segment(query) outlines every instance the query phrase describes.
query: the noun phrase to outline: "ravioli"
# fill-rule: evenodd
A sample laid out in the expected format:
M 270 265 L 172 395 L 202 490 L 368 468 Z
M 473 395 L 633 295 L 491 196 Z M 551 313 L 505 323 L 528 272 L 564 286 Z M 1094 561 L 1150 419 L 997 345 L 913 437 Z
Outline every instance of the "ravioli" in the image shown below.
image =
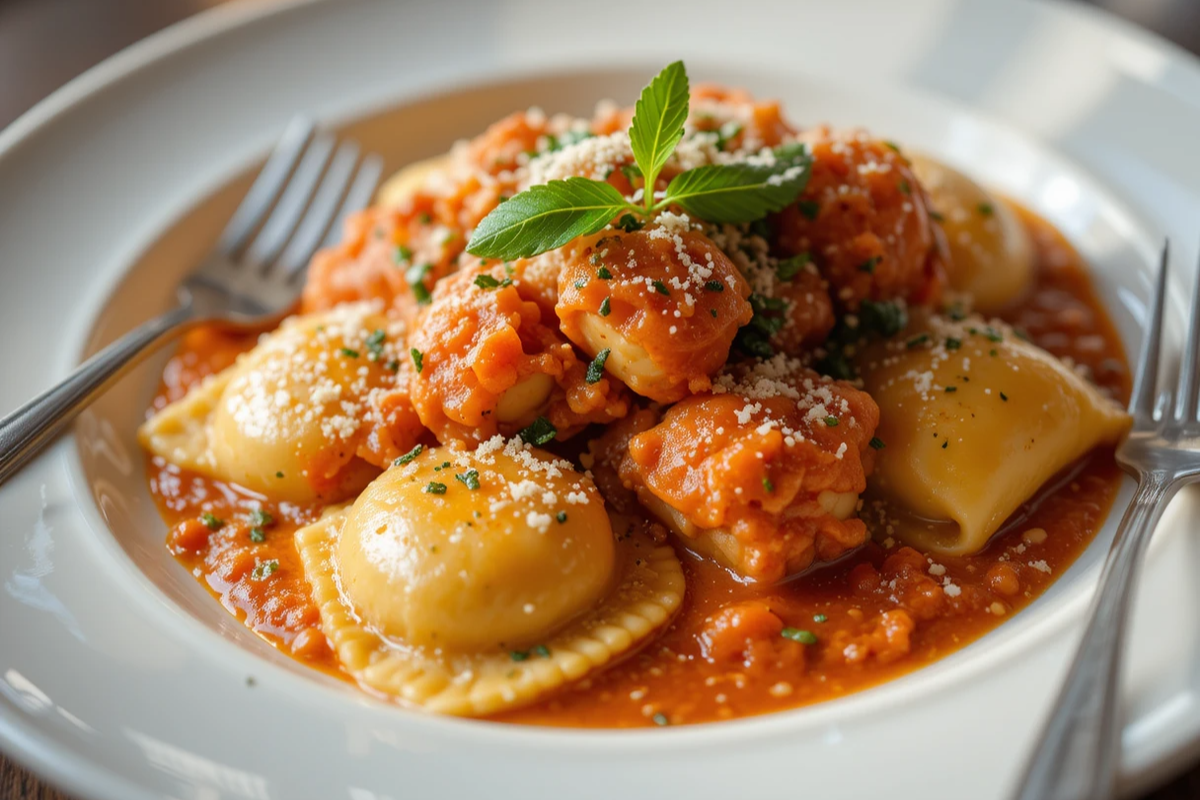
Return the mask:
M 175 465 L 293 502 L 336 501 L 360 490 L 380 470 L 357 455 L 371 450 L 370 436 L 387 425 L 393 449 L 411 447 L 420 430 L 414 416 L 395 413 L 399 378 L 402 328 L 365 304 L 353 304 L 323 313 L 291 318 L 228 369 L 207 378 L 184 397 L 153 416 L 138 430 L 142 447 Z
M 396 208 L 404 203 L 424 187 L 433 174 L 446 169 L 450 166 L 451 158 L 448 153 L 415 162 L 399 170 L 386 180 L 375 194 L 379 205 L 389 208 Z
M 867 348 L 859 359 L 865 389 L 880 407 L 876 467 L 869 484 L 874 494 L 887 502 L 894 517 L 888 517 L 898 537 L 926 552 L 957 555 L 979 551 L 1012 513 L 1055 474 L 1098 445 L 1115 444 L 1129 428 L 1130 417 L 1111 400 L 1052 355 L 1015 335 L 1006 325 L 974 319 L 956 322 L 940 317 L 919 316 L 902 336 Z
M 946 237 L 950 257 L 945 268 L 951 288 L 970 295 L 972 307 L 983 313 L 993 313 L 1018 300 L 1033 286 L 1034 248 L 1028 232 L 1005 200 L 988 191 L 960 172 L 925 156 L 911 154 L 911 167 L 927 191 Z
M 624 522 L 611 522 L 595 485 L 565 462 L 520 442 L 494 437 L 473 451 L 440 447 L 418 451 L 371 483 L 353 505 L 335 509 L 296 534 L 296 542 L 320 615 L 322 628 L 344 668 L 364 686 L 435 712 L 476 717 L 523 705 L 589 673 L 637 647 L 668 622 L 682 601 L 684 578 L 674 551 Z

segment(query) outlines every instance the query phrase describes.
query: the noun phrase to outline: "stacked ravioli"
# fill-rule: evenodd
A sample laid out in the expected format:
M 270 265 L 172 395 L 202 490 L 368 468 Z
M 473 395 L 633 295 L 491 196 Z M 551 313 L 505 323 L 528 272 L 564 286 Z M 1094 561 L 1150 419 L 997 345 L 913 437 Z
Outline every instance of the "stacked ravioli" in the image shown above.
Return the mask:
M 497 435 L 474 448 L 420 445 L 423 430 L 412 412 L 396 414 L 395 397 L 406 397 L 404 326 L 367 304 L 289 319 L 230 368 L 211 377 L 148 421 L 139 433 L 145 449 L 180 466 L 290 502 L 327 505 L 319 521 L 296 532 L 296 542 L 320 615 L 321 627 L 345 670 L 368 688 L 444 714 L 483 715 L 522 705 L 582 677 L 639 646 L 672 617 L 682 600 L 685 583 L 673 549 L 649 537 L 632 520 L 611 518 L 593 482 L 568 463 L 519 439 Z

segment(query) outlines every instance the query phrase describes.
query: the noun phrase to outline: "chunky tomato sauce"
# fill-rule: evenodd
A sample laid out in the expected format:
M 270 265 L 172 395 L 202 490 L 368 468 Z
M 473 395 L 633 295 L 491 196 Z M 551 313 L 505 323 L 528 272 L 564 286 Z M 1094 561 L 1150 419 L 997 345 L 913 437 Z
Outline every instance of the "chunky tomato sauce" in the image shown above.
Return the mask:
M 503 721 L 564 726 L 619 727 L 695 723 L 765 713 L 838 697 L 896 677 L 956 651 L 1019 612 L 1071 565 L 1104 522 L 1121 480 L 1111 450 L 1101 448 L 1060 474 L 1019 510 L 984 550 L 974 556 L 929 558 L 875 530 L 869 544 L 836 563 L 778 585 L 760 586 L 738 582 L 725 569 L 681 551 L 688 583 L 683 610 L 667 630 L 632 657 L 537 704 L 495 717 Z M 149 459 L 150 487 L 171 527 L 167 547 L 238 618 L 273 645 L 313 667 L 344 676 L 326 642 L 293 541 L 294 530 L 319 516 L 320 508 L 280 504 L 234 486 L 186 472 L 157 458 Z M 1003 317 L 1053 354 L 1074 363 L 1108 394 L 1123 401 L 1129 393 L 1129 375 L 1118 336 L 1094 293 L 1083 261 L 1051 226 L 1030 213 L 1021 214 L 1037 245 L 1037 280 L 1032 292 Z M 190 334 L 167 367 L 154 410 L 182 396 L 200 379 L 229 365 L 256 338 L 202 330 Z M 252 515 L 260 506 L 270 517 Z

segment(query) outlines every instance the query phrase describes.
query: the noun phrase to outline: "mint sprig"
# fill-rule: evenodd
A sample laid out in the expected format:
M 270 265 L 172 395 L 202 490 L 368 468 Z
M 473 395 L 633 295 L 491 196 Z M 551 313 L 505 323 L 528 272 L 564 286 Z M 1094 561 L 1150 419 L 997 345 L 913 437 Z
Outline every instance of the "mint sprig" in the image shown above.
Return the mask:
M 598 232 L 621 216 L 623 230 L 635 230 L 664 209 L 676 204 L 696 218 L 715 223 L 735 224 L 752 222 L 790 205 L 803 190 L 809 178 L 811 159 L 802 143 L 794 143 L 776 147 L 771 165 L 744 163 L 702 166 L 679 174 L 670 182 L 663 198 L 654 202 L 654 183 L 682 138 L 689 109 L 689 83 L 682 61 L 668 65 L 643 91 L 637 103 L 629 134 L 637 171 L 644 177 L 644 203 L 638 206 L 606 182 L 579 177 L 557 180 L 533 187 L 500 204 L 481 221 L 468 242 L 467 252 L 480 257 L 508 260 L 533 256 L 563 246 L 576 238 Z
M 648 213 L 652 208 L 655 183 L 659 174 L 683 136 L 685 123 L 688 115 L 690 94 L 688 77 L 682 60 L 667 66 L 644 88 L 636 105 L 629 133 L 632 152 L 644 179 L 644 205 Z
M 483 219 L 472 235 L 467 251 L 477 256 L 507 260 L 530 256 L 561 247 L 577 237 L 594 233 L 605 227 L 618 213 L 632 206 L 611 184 L 578 177 L 572 177 L 532 187 L 502 203 Z
M 734 224 L 751 222 L 781 210 L 795 200 L 808 181 L 811 162 L 806 156 L 779 161 L 770 166 L 759 166 L 746 163 L 702 166 L 679 174 L 669 184 L 664 201 L 679 205 L 692 215 L 710 222 Z

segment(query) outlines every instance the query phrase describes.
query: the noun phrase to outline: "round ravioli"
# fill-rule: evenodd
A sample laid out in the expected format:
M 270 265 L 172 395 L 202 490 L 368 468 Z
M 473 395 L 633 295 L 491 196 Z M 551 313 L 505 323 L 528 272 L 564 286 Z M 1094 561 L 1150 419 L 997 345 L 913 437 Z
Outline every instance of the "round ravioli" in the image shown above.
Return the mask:
M 400 355 L 403 343 L 401 326 L 363 303 L 328 312 L 289 319 L 231 367 L 211 377 L 146 422 L 138 432 L 143 447 L 173 464 L 292 502 L 331 501 L 356 493 L 379 471 L 358 454 L 373 451 L 369 438 L 377 440 L 386 426 L 391 450 L 411 447 L 421 430 L 415 415 L 400 413 L 394 395 L 403 393 Z
M 524 705 L 631 652 L 669 621 L 682 602 L 685 580 L 674 552 L 628 522 L 611 520 L 593 483 L 565 462 L 519 441 L 494 437 L 473 452 L 448 448 L 416 449 L 369 485 L 353 504 L 329 511 L 320 521 L 297 532 L 296 541 L 325 632 L 344 668 L 364 686 L 438 713 L 477 717 Z

